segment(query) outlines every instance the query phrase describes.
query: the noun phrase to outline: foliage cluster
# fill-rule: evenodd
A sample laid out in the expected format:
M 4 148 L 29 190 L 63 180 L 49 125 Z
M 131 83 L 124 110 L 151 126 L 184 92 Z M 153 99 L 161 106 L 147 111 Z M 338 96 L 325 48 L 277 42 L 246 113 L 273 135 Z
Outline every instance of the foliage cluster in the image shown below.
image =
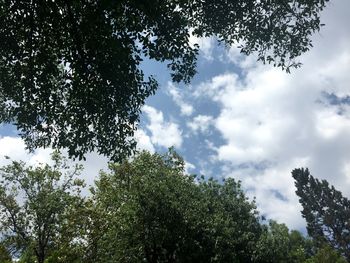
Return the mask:
M 11 262 L 11 257 L 19 257 L 22 263 L 79 262 L 91 263 L 96 262 L 260 262 L 298 262 L 302 263 L 325 262 L 347 262 L 338 252 L 324 243 L 320 244 L 296 231 L 289 231 L 286 225 L 271 221 L 265 222 L 259 215 L 254 202 L 249 200 L 242 189 L 240 183 L 231 178 L 221 182 L 211 179 L 186 174 L 183 160 L 175 151 L 171 150 L 164 155 L 142 152 L 133 159 L 119 164 L 110 164 L 110 172 L 102 172 L 87 196 L 82 196 L 80 192 L 84 184 L 78 177 L 81 167 L 76 166 L 71 169 L 64 158 L 57 153 L 53 154 L 53 165 L 44 165 L 37 167 L 26 167 L 24 163 L 15 162 L 1 169 L 0 195 L 1 236 L 0 253 L 1 262 Z
M 343 196 L 341 192 L 337 190 L 325 180 L 321 181 L 311 175 L 308 169 L 302 169 L 293 169 L 292 174 L 296 181 L 295 183 L 297 190 L 296 192 L 300 199 L 300 202 L 303 208 L 302 213 L 303 216 L 306 220 L 308 233 L 317 243 L 326 243 L 340 252 L 350 261 L 350 200 Z
M 215 37 L 225 45 L 239 44 L 241 52 L 247 54 L 256 53 L 259 60 L 288 70 L 301 65 L 294 59 L 311 48 L 311 35 L 321 27 L 319 15 L 328 0 L 296 0 L 278 1 L 264 0 L 242 1 L 212 0 L 171 0 L 69 1 L 64 0 L 46 1 L 0 0 L 0 123 L 11 123 L 16 125 L 29 150 L 41 147 L 67 148 L 71 157 L 82 159 L 87 152 L 94 150 L 109 157 L 115 161 L 120 161 L 135 150 L 134 132 L 138 125 L 140 111 L 146 99 L 156 91 L 158 85 L 154 76 L 145 76 L 141 66 L 142 60 L 147 59 L 167 63 L 173 81 L 188 83 L 195 73 L 198 45 L 191 46 L 190 37 Z

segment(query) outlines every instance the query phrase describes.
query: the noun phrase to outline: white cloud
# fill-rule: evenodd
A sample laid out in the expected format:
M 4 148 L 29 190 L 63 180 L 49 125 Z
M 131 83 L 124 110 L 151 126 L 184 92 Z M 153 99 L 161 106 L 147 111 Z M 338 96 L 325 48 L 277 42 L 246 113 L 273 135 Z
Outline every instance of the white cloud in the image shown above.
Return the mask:
M 301 58 L 303 65 L 301 69 L 293 70 L 291 75 L 266 65 L 254 64 L 231 51 L 230 57 L 245 71 L 241 79 L 236 73 L 221 74 L 198 86 L 195 96 L 205 96 L 220 105 L 220 114 L 213 122 L 225 141 L 223 145 L 217 146 L 216 160 L 223 161 L 228 175 L 237 177 L 243 181 L 243 185 L 256 197 L 261 211 L 270 217 L 288 223 L 289 226 L 299 228 L 304 224 L 299 212 L 300 208 L 294 189 L 293 181 L 290 172 L 295 167 L 308 166 L 314 176 L 327 180 L 346 195 L 350 196 L 349 154 L 350 144 L 350 106 L 342 105 L 340 114 L 340 106 L 322 103 L 325 91 L 340 96 L 350 95 L 350 34 L 343 26 L 350 23 L 348 14 L 344 10 L 350 10 L 350 2 L 337 0 L 333 2 L 323 16 L 323 21 L 326 25 L 315 38 L 313 49 Z
M 41 149 L 43 148 L 36 149 L 33 153 L 29 153 L 25 148 L 25 142 L 19 137 L 6 136 L 2 137 L 0 135 L 0 167 L 10 164 L 11 160 L 19 161 L 23 161 L 29 165 L 35 165 L 47 163 L 52 163 L 50 156 L 52 152 L 52 148 Z M 162 114 L 157 111 L 153 112 L 154 108 L 146 107 L 153 121 L 153 122 L 150 128 L 156 132 L 152 135 L 155 142 L 161 145 L 166 145 L 166 147 L 173 145 L 177 146 L 181 145 L 181 138 L 176 125 L 162 121 Z M 86 154 L 86 161 L 79 162 L 85 167 L 80 177 L 84 179 L 88 186 L 94 184 L 94 180 L 97 179 L 100 170 L 108 171 L 108 159 L 94 152 Z M 138 149 L 147 150 L 151 152 L 155 151 L 154 146 L 152 143 L 151 139 L 144 130 L 140 129 L 135 132 L 135 138 L 138 142 L 137 147 Z M 166 135 L 168 132 L 172 139 L 168 140 L 165 138 L 156 139 L 156 136 L 162 136 L 162 130 Z M 158 124 L 160 125 L 161 132 L 155 131 Z M 62 150 L 63 155 L 67 156 L 66 151 Z M 72 166 L 75 162 L 71 160 L 69 162 Z M 87 194 L 89 190 L 85 189 L 84 193 Z M 5 158 L 5 156 L 11 157 L 9 159 Z
M 187 174 L 191 174 L 191 170 L 192 172 L 196 167 L 195 165 L 189 162 L 185 161 L 185 173 Z
M 152 153 L 156 152 L 155 151 L 154 147 L 151 141 L 151 138 L 147 135 L 145 131 L 141 129 L 140 129 L 136 131 L 134 136 L 137 142 L 137 148 L 140 150 L 146 150 Z
M 50 153 L 53 151 L 50 149 L 39 149 L 33 153 L 29 153 L 25 149 L 25 145 L 23 140 L 18 137 L 14 137 L 7 136 L 3 137 L 0 137 L 0 166 L 2 166 L 10 163 L 10 161 L 4 157 L 6 156 L 11 158 L 9 159 L 18 161 L 21 160 L 31 165 L 34 165 L 40 163 L 46 163 L 50 161 Z
M 25 144 L 23 140 L 19 137 L 12 137 L 6 136 L 4 137 L 0 137 L 0 167 L 5 165 L 10 164 L 11 160 L 18 161 L 23 161 L 29 165 L 35 166 L 41 164 L 51 164 L 52 162 L 50 155 L 53 149 L 49 148 L 44 149 L 40 148 L 31 153 L 25 150 Z M 99 155 L 95 153 L 88 153 L 86 156 L 86 161 L 79 162 L 84 165 L 84 170 L 82 171 L 81 178 L 84 179 L 87 185 L 92 185 L 97 177 L 100 170 L 107 170 L 107 158 Z M 70 166 L 76 163 L 78 163 L 71 160 L 69 162 Z M 63 156 L 67 156 L 67 152 L 62 151 Z M 88 193 L 88 189 L 84 189 L 84 194 Z M 5 158 L 5 156 L 10 157 L 10 160 Z
M 198 87 L 194 90 L 194 96 L 197 97 L 206 96 L 210 98 L 215 101 L 217 101 L 222 97 L 222 93 L 225 88 L 228 85 L 232 85 L 233 82 L 236 85 L 238 85 L 238 76 L 235 74 L 233 74 L 226 73 L 213 77 L 210 82 L 206 82 L 200 83 Z
M 205 59 L 210 61 L 213 60 L 213 50 L 216 43 L 216 39 L 213 37 L 205 37 L 199 38 L 193 35 L 191 31 L 190 35 L 189 42 L 192 47 L 194 47 L 195 44 L 198 44 L 200 48 L 200 51 Z
M 245 55 L 241 53 L 239 47 L 238 49 L 239 44 L 235 44 L 237 45 L 232 45 L 226 52 L 226 56 L 223 56 L 219 59 L 223 62 L 229 62 L 234 64 L 239 65 L 240 68 L 245 71 L 250 69 L 256 66 L 257 58 L 258 58 L 256 54 L 252 54 L 248 56 Z
M 193 106 L 189 104 L 186 102 L 185 101 L 179 90 L 174 85 L 172 82 L 168 82 L 168 87 L 167 89 L 169 93 L 174 101 L 180 108 L 181 114 L 187 116 L 188 116 L 192 115 L 193 111 L 194 111 Z
M 182 139 L 181 132 L 177 124 L 172 122 L 168 122 L 164 120 L 163 113 L 150 106 L 145 105 L 143 108 L 143 111 L 147 116 L 149 120 L 149 124 L 145 127 L 151 132 L 151 141 L 153 144 L 165 147 L 172 147 L 170 146 L 180 147 L 182 143 Z
M 277 163 L 270 164 L 270 167 L 263 170 L 260 170 L 255 167 L 249 166 L 244 168 L 234 169 L 231 166 L 227 165 L 224 170 L 225 175 L 242 181 L 243 188 L 247 191 L 248 196 L 251 198 L 256 197 L 256 201 L 260 212 L 268 218 L 276 220 L 285 223 L 294 229 L 301 229 L 305 227 L 305 223 L 301 216 L 301 207 L 298 201 L 298 198 L 295 193 L 295 189 L 293 179 L 290 172 L 297 167 L 304 166 L 308 163 L 308 158 L 291 158 L 291 159 Z
M 206 131 L 207 133 L 210 127 L 213 123 L 213 118 L 212 116 L 204 115 L 199 115 L 195 117 L 186 125 L 195 133 L 200 132 L 205 133 Z

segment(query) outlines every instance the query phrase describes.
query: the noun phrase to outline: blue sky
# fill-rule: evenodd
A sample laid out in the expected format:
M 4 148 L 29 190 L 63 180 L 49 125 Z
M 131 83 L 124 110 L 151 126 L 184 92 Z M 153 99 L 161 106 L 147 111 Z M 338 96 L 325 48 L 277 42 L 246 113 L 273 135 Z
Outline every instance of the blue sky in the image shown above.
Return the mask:
M 140 127 L 136 134 L 141 149 L 164 152 L 167 147 L 174 146 L 185 159 L 189 173 L 202 174 L 219 178 L 226 177 L 233 177 L 242 181 L 243 186 L 249 196 L 256 197 L 259 211 L 268 218 L 286 223 L 290 228 L 303 229 L 306 222 L 301 218 L 299 205 L 290 171 L 298 167 L 308 167 L 314 176 L 327 180 L 350 198 L 350 45 L 350 2 L 343 0 L 333 0 L 323 13 L 321 19 L 326 25 L 314 38 L 314 49 L 300 57 L 303 66 L 289 74 L 275 68 L 257 63 L 254 56 L 242 56 L 237 48 L 226 49 L 211 38 L 199 39 L 191 38 L 192 43 L 200 43 L 201 49 L 197 69 L 198 73 L 189 85 L 171 83 L 169 73 L 164 64 L 146 61 L 143 66 L 146 74 L 154 74 L 160 83 L 160 87 L 155 96 L 149 98 L 144 108 Z M 11 126 L 0 126 L 0 156 L 7 155 L 14 159 L 22 159 L 30 163 L 45 162 L 49 159 L 49 149 L 39 149 L 33 154 L 29 154 L 24 151 L 24 144 Z M 107 162 L 105 158 L 92 153 L 88 155 L 84 176 L 90 184 L 100 169 L 105 169 Z M 5 164 L 5 159 L 0 158 L 0 164 Z

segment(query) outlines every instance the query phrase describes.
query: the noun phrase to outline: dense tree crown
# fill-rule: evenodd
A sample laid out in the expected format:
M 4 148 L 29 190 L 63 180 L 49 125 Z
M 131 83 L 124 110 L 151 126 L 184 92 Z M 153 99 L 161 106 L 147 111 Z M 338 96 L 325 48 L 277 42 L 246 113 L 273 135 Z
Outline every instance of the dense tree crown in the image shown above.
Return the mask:
M 345 197 L 325 180 L 320 181 L 311 175 L 308 169 L 293 169 L 292 174 L 295 180 L 295 185 L 297 189 L 296 193 L 299 197 L 300 202 L 303 208 L 302 213 L 303 217 L 306 218 L 308 234 L 320 243 L 327 243 L 332 247 L 340 252 L 350 261 L 350 201 Z
M 260 218 L 254 202 L 249 200 L 242 189 L 240 182 L 231 178 L 220 182 L 216 180 L 185 174 L 183 159 L 172 150 L 162 155 L 142 152 L 133 159 L 119 164 L 111 164 L 109 172 L 101 172 L 89 196 L 82 197 L 79 192 L 84 183 L 76 177 L 82 167 L 77 166 L 70 168 L 62 157 L 56 153 L 53 156 L 53 165 L 40 165 L 36 167 L 29 167 L 21 162 L 15 162 L 1 169 L 0 195 L 0 263 L 10 263 L 14 257 L 21 263 L 78 263 L 179 262 L 212 262 L 224 263 L 228 262 L 247 263 L 343 263 L 347 261 L 339 254 L 339 247 L 333 247 L 316 239 L 305 237 L 297 231 L 289 231 L 286 225 L 272 221 L 266 222 Z
M 190 34 L 198 37 L 213 36 L 226 45 L 239 43 L 241 51 L 246 54 L 256 53 L 261 60 L 287 70 L 300 64 L 294 59 L 311 47 L 310 35 L 320 28 L 319 12 L 324 8 L 326 0 L 307 1 L 301 0 L 272 1 L 268 0 L 233 1 L 221 0 L 203 0 L 187 1 L 182 0 L 150 1 L 131 0 L 111 1 L 68 1 L 64 0 L 46 1 L 0 0 L 0 122 L 16 124 L 29 149 L 51 146 L 59 148 L 67 147 L 71 156 L 82 158 L 86 152 L 96 150 L 114 160 L 120 160 L 134 151 L 135 143 L 133 136 L 139 120 L 140 109 L 147 97 L 154 93 L 157 87 L 157 81 L 151 76 L 145 76 L 140 67 L 141 61 L 145 58 L 167 63 L 173 80 L 188 83 L 195 73 L 196 60 L 198 45 L 191 46 L 189 42 Z
M 10 251 L 19 253 L 24 263 L 32 262 L 40 263 L 44 263 L 44 260 L 52 256 L 53 252 L 62 248 L 71 242 L 74 237 L 71 233 L 66 230 L 69 228 L 69 217 L 82 202 L 79 193 L 83 182 L 75 177 L 81 168 L 77 166 L 70 170 L 67 165 L 65 159 L 55 152 L 52 157 L 54 163 L 52 166 L 44 165 L 37 167 L 26 167 L 24 163 L 14 161 L 12 164 L 0 169 L 0 238 L 4 239 L 4 243 Z M 2 244 L 0 244 L 0 254 L 2 249 Z
M 231 179 L 222 184 L 213 180 L 205 181 L 201 179 L 195 183 L 195 177 L 184 175 L 184 161 L 172 151 L 166 155 L 143 153 L 130 162 L 111 166 L 112 173 L 102 173 L 97 183 L 95 198 L 98 206 L 106 211 L 103 218 L 108 218 L 103 234 L 98 241 L 100 252 L 96 261 L 101 262 L 235 262 L 253 262 L 254 245 L 259 238 L 261 230 L 254 203 L 249 202 L 240 188 L 240 184 Z

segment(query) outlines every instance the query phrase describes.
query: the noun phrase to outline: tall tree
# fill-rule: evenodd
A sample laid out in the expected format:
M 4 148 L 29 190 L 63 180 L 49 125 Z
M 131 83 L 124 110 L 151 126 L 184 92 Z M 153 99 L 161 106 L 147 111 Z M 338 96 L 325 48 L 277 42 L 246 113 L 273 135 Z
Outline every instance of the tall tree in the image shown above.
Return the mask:
M 174 81 L 183 81 L 188 83 L 195 73 L 198 45 L 190 46 L 189 39 L 191 34 L 198 37 L 213 36 L 226 45 L 239 43 L 241 51 L 248 55 L 255 52 L 260 60 L 288 70 L 299 65 L 295 58 L 312 47 L 310 35 L 321 28 L 319 14 L 328 0 L 316 0 L 312 1 L 298 0 L 275 1 L 267 0 L 237 1 L 217 0 L 188 0 L 144 1 L 139 0 L 71 1 L 62 0 L 48 1 L 20 0 L 0 0 L 0 123 L 12 123 L 16 125 L 29 149 L 50 146 L 59 148 L 66 147 L 72 157 L 83 158 L 85 153 L 94 150 L 118 161 L 135 150 L 135 141 L 132 137 L 139 121 L 140 109 L 146 98 L 155 92 L 157 83 L 153 76 L 145 76 L 140 66 L 141 61 L 145 58 L 167 63 Z
M 82 201 L 79 195 L 83 182 L 75 177 L 81 169 L 78 165 L 70 170 L 65 160 L 57 152 L 51 156 L 54 163 L 52 166 L 47 165 L 35 167 L 26 167 L 24 163 L 15 161 L 11 164 L 0 169 L 0 178 L 2 179 L 0 183 L 0 234 L 5 237 L 8 243 L 12 243 L 12 247 L 16 247 L 23 258 L 24 262 L 31 262 L 34 257 L 37 263 L 43 263 L 57 247 L 67 245 L 61 242 L 61 240 L 67 239 L 71 242 L 74 236 L 67 236 L 65 230 L 69 227 L 69 223 L 70 214 Z
M 101 230 L 101 220 L 98 221 L 99 239 L 93 238 L 91 247 L 97 247 L 94 262 L 253 262 L 252 255 L 261 230 L 254 203 L 249 201 L 241 189 L 240 184 L 232 179 L 228 179 L 223 184 L 213 180 L 206 181 L 189 176 L 184 173 L 184 161 L 172 151 L 166 155 L 152 154 L 143 151 L 133 161 L 111 166 L 111 173 L 101 173 L 94 192 L 95 205 L 104 221 Z
M 326 243 L 340 252 L 350 261 L 350 201 L 345 197 L 325 180 L 321 181 L 311 175 L 308 169 L 301 169 L 292 170 L 292 175 L 295 180 L 296 193 L 303 208 L 302 213 L 303 216 L 306 220 L 308 234 L 320 244 Z

